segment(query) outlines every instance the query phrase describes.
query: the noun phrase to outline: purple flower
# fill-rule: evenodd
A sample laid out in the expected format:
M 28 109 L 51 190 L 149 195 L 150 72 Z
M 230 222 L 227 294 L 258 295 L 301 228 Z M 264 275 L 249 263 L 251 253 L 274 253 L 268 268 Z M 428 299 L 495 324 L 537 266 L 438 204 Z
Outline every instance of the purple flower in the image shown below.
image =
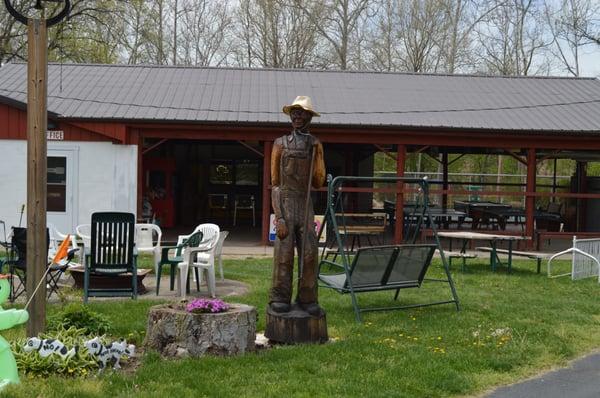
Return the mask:
M 187 304 L 186 309 L 188 312 L 205 313 L 216 313 L 225 312 L 230 309 L 228 304 L 219 299 L 211 299 L 197 298 Z

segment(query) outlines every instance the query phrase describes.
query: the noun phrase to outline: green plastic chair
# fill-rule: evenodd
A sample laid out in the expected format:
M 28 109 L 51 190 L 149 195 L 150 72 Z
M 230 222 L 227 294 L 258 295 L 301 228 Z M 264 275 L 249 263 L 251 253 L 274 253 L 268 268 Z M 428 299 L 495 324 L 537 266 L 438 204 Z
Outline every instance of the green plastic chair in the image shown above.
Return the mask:
M 180 235 L 176 246 L 168 246 L 162 247 L 160 260 L 158 263 L 156 275 L 156 294 L 159 294 L 161 274 L 163 266 L 170 266 L 170 290 L 173 291 L 175 282 L 175 274 L 179 263 L 183 261 L 184 252 L 186 247 L 193 246 L 197 246 L 202 241 L 203 235 L 202 231 L 195 230 L 191 235 Z M 174 255 L 170 257 L 169 254 L 174 249 Z M 198 281 L 198 275 L 196 275 L 197 279 Z
M 91 223 L 91 242 L 90 253 L 86 253 L 87 258 L 84 275 L 84 302 L 87 303 L 89 296 L 131 296 L 133 300 L 137 298 L 137 266 L 134 253 L 135 215 L 131 213 L 111 212 L 97 212 L 92 214 Z M 125 287 L 115 287 L 110 285 L 110 277 L 122 274 L 131 274 L 131 286 Z M 107 277 L 107 283 L 103 286 L 90 287 L 90 278 L 91 274 Z

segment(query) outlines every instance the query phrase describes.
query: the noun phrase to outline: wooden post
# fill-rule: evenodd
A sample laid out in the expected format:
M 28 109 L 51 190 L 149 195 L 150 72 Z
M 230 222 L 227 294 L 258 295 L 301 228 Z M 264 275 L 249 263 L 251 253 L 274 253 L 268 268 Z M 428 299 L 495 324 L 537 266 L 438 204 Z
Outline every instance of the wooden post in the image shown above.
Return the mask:
M 400 181 L 397 185 L 395 222 L 394 241 L 397 245 L 403 241 L 404 201 L 404 197 L 401 191 L 403 190 L 404 184 Z M 406 152 L 406 145 L 398 144 L 397 149 L 397 153 L 396 164 L 397 168 L 396 173 L 399 178 L 404 176 Z
M 263 171 L 262 196 L 262 210 L 261 225 L 262 229 L 261 234 L 261 245 L 267 245 L 270 225 L 271 195 L 269 188 L 271 181 L 271 153 L 273 145 L 273 142 L 269 141 L 265 141 L 264 144 Z
M 535 148 L 529 148 L 527 151 L 527 170 L 526 193 L 527 194 L 525 202 L 526 224 L 525 232 L 527 237 L 528 235 L 531 239 L 526 246 L 532 247 L 534 243 L 534 222 L 535 200 L 535 196 L 530 195 L 536 191 L 536 171 L 537 167 L 536 158 L 536 152 Z
M 443 190 L 446 191 L 448 190 L 448 178 L 449 180 L 448 173 L 449 169 L 448 150 L 445 146 L 442 149 L 442 168 Z M 442 209 L 445 211 L 447 208 L 448 200 L 448 196 L 445 191 L 442 195 Z
M 28 19 L 28 78 L 27 101 L 27 245 L 27 279 L 26 286 L 28 298 L 32 295 L 38 283 L 44 276 L 47 264 L 46 210 L 47 170 L 47 146 L 46 142 L 47 116 L 47 36 L 46 20 Z M 27 326 L 27 336 L 36 336 L 45 329 L 46 309 L 46 284 L 42 282 L 28 309 L 30 316 Z

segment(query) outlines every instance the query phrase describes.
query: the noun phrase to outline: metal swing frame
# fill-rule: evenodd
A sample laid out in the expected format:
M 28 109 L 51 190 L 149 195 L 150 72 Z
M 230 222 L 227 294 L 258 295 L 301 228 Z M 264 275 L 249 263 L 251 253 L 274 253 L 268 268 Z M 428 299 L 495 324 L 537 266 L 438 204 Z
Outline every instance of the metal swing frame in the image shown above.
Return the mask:
M 319 268 L 319 278 L 324 287 L 331 288 L 341 293 L 350 293 L 357 323 L 362 321 L 360 312 L 411 308 L 454 303 L 458 312 L 460 309 L 459 299 L 449 269 L 447 259 L 440 242 L 432 215 L 429 209 L 429 185 L 426 177 L 421 179 L 402 177 L 372 177 L 340 176 L 332 178 L 329 174 L 328 178 L 327 201 L 327 209 L 322 223 L 318 232 L 318 239 L 328 225 L 335 237 L 335 244 L 337 244 L 337 252 L 335 256 L 341 257 L 341 265 L 327 260 L 327 245 L 322 248 Z M 394 245 L 397 250 L 390 261 L 381 285 L 357 289 L 352 284 L 352 268 L 354 264 L 350 262 L 350 254 L 346 250 L 346 224 L 343 206 L 343 185 L 348 182 L 389 183 L 405 183 L 418 185 L 422 200 L 422 205 L 415 206 L 410 216 L 411 220 L 416 219 L 414 227 L 409 223 L 405 225 L 406 235 L 405 244 Z M 409 246 L 414 247 L 419 236 L 426 217 L 429 221 L 435 241 L 435 246 L 440 254 L 443 267 L 447 278 L 443 279 L 424 278 L 428 265 L 425 266 L 417 284 L 412 284 L 404 286 L 398 284 L 386 286 L 385 279 L 389 276 L 399 249 Z M 447 300 L 400 306 L 377 308 L 360 308 L 356 295 L 359 292 L 387 290 L 397 290 L 394 299 L 397 299 L 400 288 L 420 287 L 422 280 L 442 282 L 448 282 L 453 299 Z M 345 283 L 344 288 L 336 287 L 327 284 L 321 277 L 321 267 L 325 264 L 342 266 L 345 274 Z M 342 225 L 338 225 L 336 215 L 341 216 Z M 364 248 L 367 249 L 380 249 L 380 247 Z M 341 237 L 340 228 L 343 232 L 344 238 Z M 430 256 L 427 261 L 431 260 Z

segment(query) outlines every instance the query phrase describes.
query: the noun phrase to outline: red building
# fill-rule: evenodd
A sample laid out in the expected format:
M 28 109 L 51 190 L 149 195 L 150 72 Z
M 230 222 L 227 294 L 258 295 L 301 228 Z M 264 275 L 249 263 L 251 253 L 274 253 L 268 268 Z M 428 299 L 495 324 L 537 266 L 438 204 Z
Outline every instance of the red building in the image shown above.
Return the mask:
M 55 203 L 49 212 L 67 228 L 89 221 L 90 213 L 101 208 L 136 211 L 140 218 L 155 216 L 163 227 L 196 225 L 204 220 L 232 223 L 237 200 L 251 205 L 253 199 L 263 242 L 267 242 L 270 208 L 270 152 L 274 139 L 289 131 L 289 122 L 280 109 L 299 95 L 310 95 L 322 117 L 313 119 L 312 132 L 325 144 L 327 171 L 334 175 L 372 175 L 374 152 L 385 152 L 396 162 L 398 175 L 404 175 L 407 153 L 428 153 L 440 161 L 443 179 L 433 190 L 444 199 L 472 194 L 463 184 L 453 183 L 448 177 L 448 156 L 454 154 L 501 154 L 511 156 L 526 166 L 527 182 L 511 191 L 487 190 L 480 195 L 525 198 L 525 234 L 534 236 L 536 200 L 546 199 L 576 203 L 576 219 L 567 232 L 588 231 L 586 212 L 597 209 L 580 203 L 596 203 L 600 196 L 585 177 L 585 162 L 596 159 L 600 144 L 600 80 L 580 78 L 501 77 L 295 70 L 166 67 L 150 66 L 51 64 L 48 77 L 49 146 L 54 184 L 48 191 Z M 9 64 L 0 68 L 0 147 L 4 147 L 0 170 L 4 194 L 0 199 L 0 216 L 15 224 L 20 203 L 24 203 L 24 150 L 26 130 L 26 64 Z M 574 186 L 566 192 L 536 190 L 536 165 L 542 160 L 567 157 L 579 161 Z M 237 224 L 252 225 L 252 211 L 237 210 Z M 401 223 L 396 223 L 396 239 L 401 233 Z

